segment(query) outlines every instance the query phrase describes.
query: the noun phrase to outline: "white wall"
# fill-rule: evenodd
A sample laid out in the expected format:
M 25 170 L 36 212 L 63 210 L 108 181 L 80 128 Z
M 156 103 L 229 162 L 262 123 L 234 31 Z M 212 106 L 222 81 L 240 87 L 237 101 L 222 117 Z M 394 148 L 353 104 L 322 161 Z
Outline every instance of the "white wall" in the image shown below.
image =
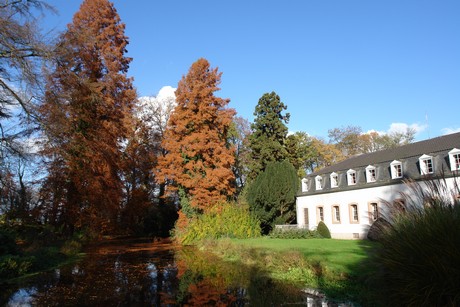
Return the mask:
M 402 198 L 401 193 L 410 193 L 411 189 L 404 184 L 391 185 L 331 193 L 327 193 L 297 197 L 296 204 L 297 223 L 299 227 L 305 227 L 304 216 L 304 208 L 308 208 L 309 220 L 308 229 L 316 229 L 319 220 L 317 218 L 317 206 L 323 206 L 324 210 L 324 222 L 328 227 L 333 238 L 350 239 L 354 238 L 354 234 L 358 234 L 359 238 L 363 239 L 367 237 L 367 232 L 370 226 L 368 204 L 373 202 L 378 203 L 380 212 L 384 214 L 388 214 L 388 209 L 384 201 L 391 203 L 398 199 Z M 358 204 L 359 224 L 350 223 L 349 204 Z M 338 225 L 332 222 L 332 205 L 339 205 L 341 221 Z M 446 183 L 451 190 L 454 186 L 454 178 L 449 178 Z

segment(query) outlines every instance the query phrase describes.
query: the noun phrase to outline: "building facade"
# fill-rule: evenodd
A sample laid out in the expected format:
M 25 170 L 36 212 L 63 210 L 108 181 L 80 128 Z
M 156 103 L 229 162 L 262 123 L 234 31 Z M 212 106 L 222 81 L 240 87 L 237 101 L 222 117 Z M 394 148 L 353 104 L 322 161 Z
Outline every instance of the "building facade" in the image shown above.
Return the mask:
M 458 179 L 457 175 L 460 171 L 460 133 L 455 133 L 390 149 L 357 156 L 348 159 L 310 174 L 302 180 L 300 191 L 297 196 L 296 203 L 297 225 L 302 228 L 315 229 L 321 220 L 328 226 L 333 238 L 346 239 L 365 239 L 370 227 L 378 217 L 387 214 L 389 209 L 387 204 L 397 202 L 404 208 L 404 195 L 409 195 L 413 192 L 404 181 L 408 179 L 420 182 L 444 177 L 450 190 L 456 190 Z

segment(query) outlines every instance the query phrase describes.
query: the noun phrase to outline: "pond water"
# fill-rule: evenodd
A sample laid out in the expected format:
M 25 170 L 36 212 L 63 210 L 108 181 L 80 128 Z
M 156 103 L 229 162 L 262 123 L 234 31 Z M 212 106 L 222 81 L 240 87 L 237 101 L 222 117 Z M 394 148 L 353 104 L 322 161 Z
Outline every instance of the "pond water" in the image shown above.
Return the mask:
M 211 255 L 192 248 L 178 248 L 168 241 L 134 240 L 114 241 L 104 242 L 88 248 L 86 257 L 78 263 L 47 272 L 29 280 L 23 284 L 1 288 L 0 305 L 4 306 L 286 306 L 348 306 L 344 304 L 329 303 L 324 297 L 305 293 L 292 286 L 283 284 L 271 279 L 260 269 L 249 267 L 236 263 L 222 261 Z

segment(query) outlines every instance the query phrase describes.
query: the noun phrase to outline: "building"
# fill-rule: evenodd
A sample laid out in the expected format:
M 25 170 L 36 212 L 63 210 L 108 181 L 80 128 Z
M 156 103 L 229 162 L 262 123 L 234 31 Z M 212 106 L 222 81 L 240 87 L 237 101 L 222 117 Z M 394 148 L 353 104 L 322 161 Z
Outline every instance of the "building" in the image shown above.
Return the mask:
M 297 196 L 296 205 L 297 223 L 299 227 L 311 229 L 315 229 L 321 220 L 328 226 L 333 238 L 348 239 L 366 238 L 370 225 L 388 208 L 387 204 L 397 202 L 405 206 L 401 193 L 411 193 L 411 189 L 404 183 L 404 179 L 411 179 L 417 181 L 429 180 L 435 178 L 444 177 L 450 189 L 454 189 L 457 174 L 460 170 L 460 133 L 455 133 L 390 149 L 357 156 L 348 159 L 310 174 L 302 180 L 301 189 Z

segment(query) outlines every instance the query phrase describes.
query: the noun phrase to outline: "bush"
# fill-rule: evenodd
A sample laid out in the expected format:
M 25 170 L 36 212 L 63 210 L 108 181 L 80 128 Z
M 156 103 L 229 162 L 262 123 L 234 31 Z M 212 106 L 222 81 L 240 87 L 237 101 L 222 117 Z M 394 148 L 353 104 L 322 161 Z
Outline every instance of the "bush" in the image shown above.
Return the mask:
M 31 268 L 33 264 L 33 258 L 25 258 L 18 255 L 5 255 L 0 258 L 0 280 L 2 280 L 17 277 L 28 273 Z
M 439 192 L 445 191 L 444 183 L 438 182 L 436 186 L 431 188 L 431 196 L 421 193 L 423 197 L 416 203 L 414 199 L 406 199 L 408 205 L 405 213 L 395 215 L 393 219 L 386 219 L 390 222 L 382 229 L 370 260 L 370 266 L 376 268 L 375 272 L 370 272 L 369 281 L 375 284 L 371 287 L 378 290 L 376 297 L 386 305 L 411 306 L 460 306 L 460 294 L 459 290 L 460 280 L 460 205 L 457 199 L 452 202 L 452 198 L 443 197 Z M 415 186 L 414 190 L 419 190 L 421 186 Z
M 325 238 L 331 238 L 331 235 L 329 230 L 325 223 L 322 221 L 321 220 L 318 224 L 317 229 L 318 234 L 322 237 Z
M 237 238 L 249 238 L 261 236 L 260 222 L 250 214 L 248 207 L 232 203 L 225 203 L 214 206 L 207 212 L 192 219 L 184 229 L 176 228 L 174 232 L 174 238 L 186 245 L 194 243 L 201 240 L 210 239 L 217 239 L 222 237 Z
M 302 239 L 319 238 L 321 237 L 318 233 L 317 231 L 305 229 L 282 229 L 276 228 L 270 233 L 269 237 L 271 238 L 286 239 Z
M 16 238 L 15 234 L 11 231 L 2 227 L 0 229 L 0 257 L 1 255 L 10 254 L 15 254 L 19 251 L 18 250 L 16 243 Z

